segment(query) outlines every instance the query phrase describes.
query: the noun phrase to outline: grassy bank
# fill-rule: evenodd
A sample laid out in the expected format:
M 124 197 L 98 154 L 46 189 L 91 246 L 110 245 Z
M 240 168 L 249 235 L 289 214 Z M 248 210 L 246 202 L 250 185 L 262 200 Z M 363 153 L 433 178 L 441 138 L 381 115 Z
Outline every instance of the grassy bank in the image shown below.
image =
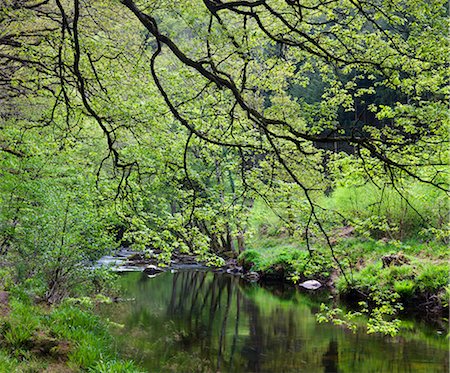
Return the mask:
M 295 283 L 308 279 L 317 279 L 336 287 L 337 291 L 341 294 L 348 294 L 356 292 L 367 295 L 371 293 L 374 289 L 397 292 L 401 297 L 402 301 L 407 302 L 417 297 L 429 298 L 436 294 L 443 302 L 448 294 L 448 283 L 449 265 L 447 259 L 447 246 L 442 244 L 422 243 L 415 241 L 400 243 L 396 241 L 392 243 L 379 240 L 368 239 L 364 240 L 349 238 L 332 248 L 340 264 L 335 262 L 330 249 L 326 247 L 316 247 L 310 253 L 305 247 L 297 246 L 290 244 L 284 245 L 283 239 L 279 239 L 278 246 L 270 247 L 259 246 L 255 249 L 248 249 L 240 255 L 241 262 L 247 270 L 257 271 L 261 273 L 263 277 L 281 279 Z M 344 270 L 345 276 L 340 273 L 340 269 Z M 277 245 L 276 241 L 272 240 L 272 244 Z
M 108 330 L 107 322 L 101 319 L 92 312 L 95 302 L 87 298 L 77 300 L 67 299 L 60 305 L 56 307 L 34 305 L 25 294 L 13 290 L 9 293 L 3 292 L 2 303 L 0 314 L 0 372 L 77 372 L 81 371 L 98 372 L 138 372 L 139 370 L 133 362 L 121 360 L 112 348 L 112 340 Z
M 255 249 L 249 249 L 241 254 L 240 261 L 247 270 L 259 272 L 263 280 L 281 280 L 296 283 L 309 279 L 316 279 L 329 287 L 335 295 L 354 304 L 358 314 L 364 313 L 369 316 L 368 330 L 390 334 L 394 334 L 398 331 L 399 323 L 395 316 L 401 313 L 420 313 L 421 317 L 433 320 L 443 320 L 448 313 L 450 289 L 449 284 L 449 273 L 450 269 L 446 245 L 437 243 L 424 243 L 413 240 L 403 242 L 356 238 L 349 237 L 342 240 L 333 247 L 334 257 L 329 247 L 317 246 L 310 252 L 304 247 L 295 246 L 290 239 L 285 243 L 285 239 L 262 241 L 260 245 L 255 241 Z M 324 319 L 338 323 L 350 324 L 346 320 L 350 316 L 326 307 Z M 267 241 L 271 244 L 276 246 L 267 246 Z
M 246 251 L 241 254 L 240 260 L 245 269 L 260 272 L 263 279 L 280 279 L 296 283 L 309 279 L 316 279 L 329 286 L 337 296 L 356 302 L 362 302 L 362 308 L 370 311 L 387 304 L 392 316 L 402 311 L 419 311 L 427 316 L 444 318 L 447 314 L 449 295 L 449 275 L 450 269 L 448 251 L 449 236 L 448 221 L 448 197 L 445 192 L 431 188 L 412 180 L 405 180 L 400 189 L 388 183 L 376 185 L 343 168 L 332 193 L 315 195 L 316 220 L 311 220 L 309 205 L 299 196 L 288 203 L 268 204 L 259 199 L 255 202 L 248 218 L 250 237 Z

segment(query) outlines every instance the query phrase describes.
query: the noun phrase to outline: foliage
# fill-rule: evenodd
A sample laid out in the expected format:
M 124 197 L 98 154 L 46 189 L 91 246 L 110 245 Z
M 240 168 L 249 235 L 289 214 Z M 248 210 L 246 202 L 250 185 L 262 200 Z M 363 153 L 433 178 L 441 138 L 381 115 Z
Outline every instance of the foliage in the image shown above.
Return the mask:
M 357 331 L 357 325 L 354 320 L 354 319 L 362 315 L 358 312 L 352 312 L 350 311 L 346 313 L 341 308 L 337 307 L 330 308 L 326 304 L 322 303 L 320 306 L 320 311 L 316 315 L 316 319 L 318 323 L 330 322 L 338 326 L 344 326 L 349 329 L 354 333 Z
M 399 311 L 403 310 L 403 306 L 397 301 L 400 297 L 397 293 L 393 292 L 392 293 L 376 289 L 370 295 L 370 300 L 375 303 L 375 307 L 369 310 L 367 303 L 361 301 L 360 305 L 362 308 L 361 312 L 367 313 L 369 317 L 367 324 L 367 333 L 379 333 L 388 334 L 392 336 L 396 335 L 399 331 L 401 323 L 399 319 L 393 317 L 398 314 Z
M 385 237 L 403 240 L 420 235 L 430 234 L 429 227 L 435 227 L 435 238 L 437 232 L 446 230 L 447 215 L 446 193 L 411 181 L 401 188 L 401 196 L 397 193 L 401 186 L 396 186 L 397 190 L 388 184 L 380 188 L 371 182 L 364 182 L 362 178 L 341 177 L 339 183 L 346 183 L 335 188 L 331 196 L 324 199 L 324 203 L 327 208 L 338 211 L 346 217 L 349 224 L 355 227 L 362 236 L 380 238 Z M 362 183 L 355 185 L 351 183 Z
M 448 263 L 444 263 L 436 265 L 425 260 L 420 261 L 416 259 L 411 259 L 412 263 L 399 266 L 390 266 L 383 268 L 381 262 L 376 262 L 368 265 L 353 275 L 353 283 L 349 285 L 342 280 L 339 281 L 337 285 L 339 290 L 344 293 L 352 289 L 356 289 L 365 292 L 370 292 L 375 289 L 379 289 L 391 292 L 395 289 L 401 290 L 401 295 L 416 295 L 420 293 L 434 293 L 447 285 L 448 279 L 448 274 L 450 269 Z
M 239 257 L 240 262 L 249 270 L 262 272 L 264 274 L 280 274 L 282 277 L 295 283 L 308 278 L 328 279 L 334 267 L 332 260 L 329 256 L 326 249 L 314 251 L 311 255 L 308 251 L 296 248 L 286 248 L 281 246 L 263 250 L 257 249 L 246 249 Z
M 2 323 L 2 341 L 14 351 L 20 352 L 22 349 L 26 349 L 31 342 L 31 340 L 38 328 L 40 321 L 40 317 L 32 306 L 24 304 L 19 301 L 11 301 L 11 314 L 9 318 Z
M 409 306 L 411 302 L 415 302 L 415 308 L 421 303 L 428 302 L 431 294 L 442 294 L 448 283 L 448 274 L 450 270 L 448 263 L 435 264 L 427 260 L 411 257 L 407 257 L 408 263 L 383 267 L 381 260 L 368 264 L 363 268 L 353 274 L 351 283 L 346 282 L 343 278 L 339 278 L 336 285 L 341 294 L 361 294 L 366 300 L 359 303 L 362 313 L 368 314 L 367 331 L 371 333 L 376 332 L 393 335 L 397 334 L 402 322 L 395 317 L 403 308 L 404 303 Z M 446 307 L 445 300 L 436 298 L 434 303 L 427 306 L 431 307 Z M 329 321 L 334 318 L 336 314 L 320 317 Z M 325 315 L 330 310 L 326 310 Z
M 368 334 L 375 333 L 380 333 L 386 335 L 394 336 L 399 333 L 401 325 L 401 320 L 394 318 L 398 311 L 403 309 L 401 305 L 396 302 L 398 298 L 398 294 L 394 293 L 379 292 L 375 292 L 370 295 L 371 300 L 377 305 L 369 309 L 368 304 L 364 301 L 359 302 L 360 311 L 349 311 L 345 312 L 341 307 L 329 307 L 322 303 L 320 308 L 320 312 L 316 314 L 316 318 L 319 323 L 330 322 L 336 325 L 345 327 L 349 329 L 355 334 L 358 328 L 364 325 Z M 368 317 L 365 322 L 361 322 L 361 316 L 366 313 Z
M 111 339 L 106 324 L 89 310 L 92 306 L 92 302 L 87 302 L 88 306 L 73 305 L 71 301 L 66 301 L 61 305 L 48 311 L 21 301 L 13 298 L 10 303 L 11 313 L 0 320 L 1 335 L 0 342 L 0 355 L 5 354 L 5 359 L 1 360 L 0 367 L 7 366 L 18 368 L 20 362 L 13 357 L 40 367 L 51 362 L 61 355 L 68 359 L 70 366 L 75 369 L 90 369 L 94 371 L 104 371 L 109 367 L 118 371 L 139 371 L 133 363 L 118 359 L 111 347 Z M 39 354 L 39 347 L 42 343 L 49 345 L 49 350 Z
M 2 350 L 0 350 L 0 370 L 7 372 L 13 372 L 16 367 L 18 364 L 18 360 L 12 357 L 8 354 Z
M 102 359 L 97 362 L 95 366 L 89 369 L 89 372 L 104 373 L 114 372 L 121 373 L 137 373 L 141 371 L 136 368 L 135 364 L 131 361 L 121 361 L 113 360 L 105 361 Z
M 0 289 L 10 290 L 9 289 L 13 287 L 14 281 L 13 276 L 13 271 L 9 268 L 0 268 Z
M 61 256 L 74 264 L 111 244 L 100 231 L 116 232 L 141 250 L 156 249 L 167 263 L 173 250 L 221 253 L 244 249 L 244 238 L 255 234 L 254 226 L 265 227 L 270 235 L 286 234 L 302 241 L 322 235 L 329 218 L 316 203 L 324 191 L 334 191 L 334 199 L 339 200 L 341 182 L 352 184 L 357 179 L 380 186 L 383 196 L 377 201 L 378 213 L 362 204 L 356 214 L 341 201 L 337 204 L 354 219 L 354 225 L 369 233 L 404 237 L 418 230 L 441 236 L 446 207 L 434 207 L 428 215 L 429 200 L 420 201 L 417 208 L 406 203 L 420 194 L 426 196 L 446 189 L 445 167 L 447 128 L 446 107 L 448 72 L 445 66 L 445 7 L 441 1 L 424 4 L 412 1 L 381 4 L 376 10 L 369 2 L 331 2 L 232 4 L 190 1 L 184 4 L 120 1 L 83 2 L 29 5 L 26 0 L 19 0 L 17 7 L 8 2 L 1 6 L 9 28 L 1 26 L 8 43 L 2 41 L 8 93 L 18 87 L 29 94 L 7 95 L 0 140 L 7 159 L 1 166 L 6 183 L 1 199 L 11 203 L 1 217 L 0 232 L 5 239 L 16 238 L 16 248 L 23 245 L 28 252 L 42 246 L 43 256 Z M 272 216 L 258 222 L 257 206 L 263 199 L 284 223 L 276 229 L 277 219 Z M 45 274 L 50 290 L 60 277 L 60 269 L 50 266 Z M 52 241 L 42 243 L 26 228 L 37 225 Z M 61 242 L 57 232 L 67 232 L 66 252 L 50 242 Z M 57 291 L 46 296 L 57 298 L 69 291 L 70 285 Z M 409 185 L 417 181 L 429 186 L 413 191 Z M 418 220 L 415 209 L 427 217 L 425 224 Z M 112 206 L 119 218 L 112 218 Z M 233 33 L 224 25 L 233 25 Z

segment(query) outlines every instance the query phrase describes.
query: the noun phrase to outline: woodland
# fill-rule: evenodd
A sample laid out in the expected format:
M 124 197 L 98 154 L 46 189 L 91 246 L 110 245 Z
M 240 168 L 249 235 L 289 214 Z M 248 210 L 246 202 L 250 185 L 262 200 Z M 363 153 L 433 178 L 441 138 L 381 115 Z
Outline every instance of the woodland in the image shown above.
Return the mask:
M 119 294 L 115 274 L 104 268 L 91 268 L 97 259 L 123 246 L 156 260 L 161 267 L 169 266 L 174 254 L 187 254 L 209 267 L 224 267 L 231 259 L 247 270 L 296 284 L 312 278 L 327 284 L 335 296 L 359 302 L 358 312 L 368 316 L 367 332 L 395 335 L 399 330 L 398 314 L 409 311 L 446 323 L 449 296 L 448 231 L 449 90 L 448 3 L 442 0 L 70 0 L 2 0 L 0 7 L 0 331 L 0 370 L 52 367 L 53 371 L 139 371 L 138 366 L 109 350 L 107 328 L 93 310 L 96 303 Z M 317 321 L 353 327 L 354 313 L 323 305 Z M 68 329 L 67 320 L 78 326 Z

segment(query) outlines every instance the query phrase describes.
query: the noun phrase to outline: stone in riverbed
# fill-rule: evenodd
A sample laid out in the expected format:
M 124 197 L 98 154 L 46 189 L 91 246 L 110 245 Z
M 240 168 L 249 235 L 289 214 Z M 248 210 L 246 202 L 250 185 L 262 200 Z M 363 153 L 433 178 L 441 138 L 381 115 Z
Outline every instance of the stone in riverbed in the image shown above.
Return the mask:
M 298 285 L 306 289 L 311 290 L 315 290 L 321 287 L 322 285 L 319 281 L 315 280 L 306 280 Z
M 258 273 L 253 271 L 252 271 L 244 274 L 243 278 L 250 282 L 256 282 L 258 281 L 260 277 Z
M 130 255 L 126 258 L 126 260 L 131 262 L 136 261 L 141 261 L 145 259 L 145 255 L 142 253 L 134 253 Z
M 233 266 L 231 267 L 226 269 L 226 272 L 230 274 L 241 274 L 243 272 L 243 268 L 240 266 Z
M 165 272 L 164 269 L 158 267 L 154 265 L 149 265 L 142 271 L 149 276 L 155 276 L 163 272 Z

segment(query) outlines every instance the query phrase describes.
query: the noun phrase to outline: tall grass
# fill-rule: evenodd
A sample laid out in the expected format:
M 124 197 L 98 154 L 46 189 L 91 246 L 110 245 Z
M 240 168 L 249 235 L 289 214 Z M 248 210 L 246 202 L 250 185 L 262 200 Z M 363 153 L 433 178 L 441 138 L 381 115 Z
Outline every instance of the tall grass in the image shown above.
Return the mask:
M 39 371 L 52 362 L 61 358 L 67 361 L 68 367 L 76 371 L 85 370 L 100 372 L 138 372 L 137 367 L 131 362 L 119 359 L 112 347 L 113 343 L 106 323 L 86 307 L 78 307 L 67 301 L 59 306 L 48 311 L 17 298 L 10 301 L 10 314 L 0 319 L 0 372 L 13 371 L 20 371 L 25 364 L 36 367 L 34 371 Z M 50 342 L 53 347 L 44 352 L 37 348 L 44 341 Z
M 388 238 L 403 239 L 434 232 L 446 230 L 448 222 L 448 201 L 445 192 L 436 189 L 423 184 L 413 183 L 404 187 L 399 191 L 388 185 L 380 188 L 371 183 L 367 183 L 361 186 L 341 186 L 336 188 L 330 197 L 324 197 L 322 203 L 327 208 L 338 211 L 348 218 L 349 222 L 358 227 L 361 231 L 365 230 L 374 237 L 388 236 Z

